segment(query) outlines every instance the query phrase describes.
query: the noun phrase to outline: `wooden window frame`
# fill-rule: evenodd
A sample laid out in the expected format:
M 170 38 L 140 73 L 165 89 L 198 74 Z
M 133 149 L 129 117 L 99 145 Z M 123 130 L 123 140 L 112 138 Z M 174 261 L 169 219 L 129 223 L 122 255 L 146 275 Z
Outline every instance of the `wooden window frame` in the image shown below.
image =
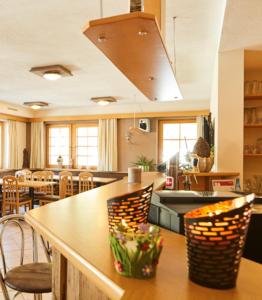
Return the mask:
M 76 153 L 76 145 L 77 133 L 76 135 L 77 128 L 84 127 L 98 127 L 98 123 L 92 122 L 93 123 L 87 122 L 89 123 L 73 123 L 53 124 L 47 124 L 46 127 L 46 164 L 45 164 L 47 168 L 57 168 L 59 164 L 53 165 L 49 164 L 49 132 L 50 128 L 66 127 L 69 128 L 69 155 L 72 160 L 72 168 L 75 168 L 79 167 L 76 165 L 77 160 Z M 87 167 L 96 170 L 97 166 L 89 166 Z M 68 165 L 64 167 L 69 167 Z
M 50 124 L 46 125 L 46 166 L 49 168 L 57 168 L 58 166 L 58 164 L 53 165 L 49 164 L 49 132 L 50 128 L 61 128 L 61 127 L 65 128 L 69 128 L 69 157 L 72 157 L 72 124 Z M 69 167 L 68 165 L 67 167 Z
M 0 147 L 0 169 L 4 168 L 3 167 L 3 160 L 4 156 L 3 158 L 4 152 L 4 123 L 0 121 L 0 144 L 1 142 Z
M 73 165 L 75 168 L 79 168 L 79 166 L 77 166 L 77 150 L 76 152 L 77 144 L 77 128 L 86 127 L 97 127 L 98 129 L 98 123 L 75 123 L 77 124 L 73 124 L 72 129 L 72 135 L 73 137 L 72 141 L 72 145 L 73 153 L 72 152 L 73 160 Z M 99 166 L 89 166 L 87 167 L 93 170 L 97 170 L 97 167 Z
M 193 119 L 171 119 L 159 120 L 158 123 L 158 163 L 163 163 L 162 159 L 163 151 L 163 125 L 166 124 L 175 124 L 180 123 L 178 124 L 185 123 L 196 123 L 196 118 L 191 118 Z M 180 138 L 179 141 L 181 140 Z

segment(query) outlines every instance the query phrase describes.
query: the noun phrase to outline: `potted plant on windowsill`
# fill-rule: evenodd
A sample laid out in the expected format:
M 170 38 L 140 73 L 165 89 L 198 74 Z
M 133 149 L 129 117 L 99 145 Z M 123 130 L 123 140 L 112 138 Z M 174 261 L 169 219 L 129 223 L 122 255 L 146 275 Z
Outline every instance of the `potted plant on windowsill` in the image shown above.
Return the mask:
M 145 172 L 154 171 L 155 169 L 154 159 L 148 160 L 150 159 L 147 159 L 144 155 L 140 155 L 139 157 L 138 155 L 136 162 L 133 163 L 133 165 L 139 167 Z

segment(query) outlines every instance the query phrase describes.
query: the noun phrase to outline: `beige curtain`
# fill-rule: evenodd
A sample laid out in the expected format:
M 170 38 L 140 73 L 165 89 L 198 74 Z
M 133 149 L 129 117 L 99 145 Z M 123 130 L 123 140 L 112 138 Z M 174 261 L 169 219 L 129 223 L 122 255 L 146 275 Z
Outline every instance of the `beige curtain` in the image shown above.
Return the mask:
M 8 168 L 14 169 L 18 169 L 22 168 L 23 162 L 23 151 L 26 147 L 26 123 L 9 120 L 8 123 L 8 135 L 9 139 L 8 148 Z
M 45 166 L 45 132 L 44 123 L 42 122 L 32 122 L 31 125 L 31 142 L 30 163 L 30 168 L 44 168 Z
M 102 171 L 117 171 L 117 120 L 115 119 L 109 119 L 105 120 L 99 120 L 99 147 L 98 151 L 99 155 L 98 157 L 99 161 L 98 169 Z
M 199 116 L 196 118 L 197 124 L 197 133 L 198 137 L 204 137 L 204 118 L 203 116 Z

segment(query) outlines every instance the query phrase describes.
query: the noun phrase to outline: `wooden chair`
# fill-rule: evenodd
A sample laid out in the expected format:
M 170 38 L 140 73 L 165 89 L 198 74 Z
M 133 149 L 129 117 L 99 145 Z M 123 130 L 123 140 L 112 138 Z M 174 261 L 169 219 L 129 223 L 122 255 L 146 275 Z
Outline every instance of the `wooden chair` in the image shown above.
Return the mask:
M 61 177 L 59 183 L 59 196 L 55 195 L 46 196 L 41 198 L 39 201 L 39 205 L 42 206 L 52 202 L 66 198 L 66 190 L 68 177 L 65 175 Z
M 3 193 L 2 209 L 2 213 L 3 217 L 6 213 L 6 210 L 7 206 L 9 208 L 9 212 L 13 212 L 15 211 L 18 215 L 19 211 L 19 207 L 24 206 L 26 211 L 27 206 L 30 210 L 32 207 L 32 199 L 31 199 L 26 195 L 21 195 L 19 187 L 17 178 L 15 178 L 15 176 L 8 175 L 3 177 L 2 193 Z
M 79 193 L 89 190 L 94 188 L 93 178 L 93 174 L 88 172 L 83 172 L 79 173 Z
M 45 181 L 47 180 L 47 176 L 46 171 L 37 171 L 33 173 L 32 174 L 32 180 L 35 181 Z M 45 187 L 37 188 L 34 189 L 34 194 L 37 199 L 39 199 L 39 197 L 47 195 L 47 192 L 48 188 L 46 185 Z
M 25 180 L 31 180 L 32 178 L 32 171 L 28 169 L 25 169 L 21 170 L 21 173 L 24 174 L 25 178 Z
M 121 224 L 123 219 L 130 229 L 131 230 L 136 231 L 141 223 L 147 223 L 149 211 L 153 189 L 153 184 L 152 184 L 134 193 L 124 195 L 111 199 L 107 200 L 108 214 L 109 230 L 113 231 L 114 227 Z
M 0 284 L 3 292 L 4 300 L 10 300 L 11 298 L 8 293 L 7 287 L 17 291 L 13 299 L 20 293 L 29 293 L 34 294 L 34 299 L 42 299 L 42 294 L 51 292 L 52 283 L 51 276 L 52 271 L 51 264 L 51 260 L 49 255 L 48 249 L 45 249 L 45 242 L 43 245 L 48 263 L 38 262 L 38 258 L 37 237 L 34 229 L 30 226 L 29 232 L 32 237 L 33 254 L 32 263 L 24 264 L 25 243 L 25 239 L 28 234 L 28 224 L 27 227 L 23 216 L 19 215 L 9 215 L 11 216 L 6 216 L 0 219 L 1 230 L 0 239 L 0 244 L 2 264 L 2 270 L 0 270 Z M 7 266 L 5 252 L 3 247 L 4 241 L 3 242 L 4 233 L 10 225 L 17 227 L 19 231 L 21 238 L 19 236 L 19 241 L 21 241 L 20 262 L 19 266 L 14 267 L 10 269 Z M 43 242 L 42 237 L 41 240 Z
M 67 171 L 61 171 L 59 174 L 59 184 L 60 186 L 60 181 L 63 176 L 67 176 L 67 179 L 66 192 L 65 196 L 73 196 L 74 192 L 73 185 L 73 177 L 71 172 Z

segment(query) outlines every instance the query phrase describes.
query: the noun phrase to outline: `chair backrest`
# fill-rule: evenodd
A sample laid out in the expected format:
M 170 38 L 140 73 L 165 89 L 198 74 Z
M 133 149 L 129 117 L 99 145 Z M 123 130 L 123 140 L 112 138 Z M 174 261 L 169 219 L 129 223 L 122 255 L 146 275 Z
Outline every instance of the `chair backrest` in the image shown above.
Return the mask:
M 54 172 L 50 171 L 44 171 L 45 173 L 45 181 L 48 181 L 53 182 L 54 180 Z M 51 183 L 50 185 L 46 187 L 46 194 L 49 195 L 53 195 L 54 193 L 53 185 Z
M 62 199 L 66 198 L 66 194 L 67 196 L 66 192 L 68 180 L 68 176 L 66 175 L 62 175 L 59 182 L 59 198 Z
M 83 172 L 79 173 L 79 193 L 89 190 L 94 188 L 93 178 L 93 174 L 88 172 Z
M 18 181 L 16 177 L 11 175 L 8 175 L 3 177 L 2 191 L 3 195 L 3 202 L 7 202 L 6 201 L 12 204 L 16 204 L 16 203 L 19 199 L 19 194 Z
M 31 180 L 32 176 L 32 172 L 28 169 L 22 169 L 24 170 L 19 170 L 15 172 L 15 176 L 18 180 L 19 181 Z
M 145 188 L 134 193 L 129 194 L 121 196 L 111 199 L 107 201 L 108 213 L 109 230 L 112 231 L 114 227 L 121 224 L 123 219 L 130 230 L 136 231 L 141 223 L 147 223 L 149 211 L 153 189 L 153 183 Z
M 67 178 L 66 188 L 66 192 L 65 196 L 72 196 L 73 194 L 73 177 L 71 172 L 67 171 L 61 171 L 59 174 L 59 185 L 60 187 L 60 182 L 62 177 L 66 176 Z
M 4 234 L 7 228 L 8 227 L 12 225 L 18 228 L 19 232 L 21 236 L 21 240 L 20 238 L 17 239 L 21 244 L 19 265 L 23 265 L 24 261 L 25 247 L 25 239 L 28 232 L 28 228 L 29 228 L 29 232 L 31 231 L 30 235 L 32 236 L 32 244 L 33 248 L 32 255 L 33 262 L 37 262 L 38 260 L 38 256 L 37 237 L 35 232 L 33 228 L 25 222 L 24 216 L 16 214 L 17 215 L 9 215 L 1 218 L 0 221 L 0 225 L 1 230 L 0 237 L 0 248 L 3 271 L 3 275 L 1 271 L 0 274 L 4 277 L 8 269 L 6 263 L 6 257 L 4 249 L 5 242 L 4 241 Z M 43 244 L 45 254 L 48 262 L 51 262 L 50 256 L 48 250 L 44 247 L 46 246 L 43 242 L 44 242 L 42 238 L 41 240 Z
M 32 174 L 32 180 L 35 181 L 46 181 L 47 176 L 46 171 L 37 171 L 33 173 Z M 47 191 L 47 187 L 45 186 L 46 187 L 36 188 L 35 187 L 35 191 L 38 192 L 42 192 L 46 193 Z

